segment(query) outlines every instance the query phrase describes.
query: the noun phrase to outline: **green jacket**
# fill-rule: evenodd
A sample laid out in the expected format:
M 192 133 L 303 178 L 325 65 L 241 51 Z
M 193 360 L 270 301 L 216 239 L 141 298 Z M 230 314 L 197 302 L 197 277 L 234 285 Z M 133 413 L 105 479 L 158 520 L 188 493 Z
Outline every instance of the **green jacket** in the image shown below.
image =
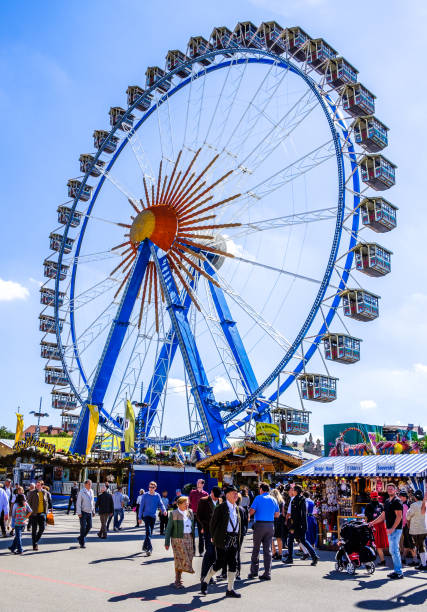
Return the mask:
M 171 538 L 175 538 L 182 539 L 184 534 L 184 526 L 183 517 L 177 508 L 169 513 L 169 518 L 165 533 L 165 546 L 169 546 Z M 188 512 L 189 516 L 192 522 L 192 534 L 194 538 L 194 516 L 193 512 L 189 508 Z

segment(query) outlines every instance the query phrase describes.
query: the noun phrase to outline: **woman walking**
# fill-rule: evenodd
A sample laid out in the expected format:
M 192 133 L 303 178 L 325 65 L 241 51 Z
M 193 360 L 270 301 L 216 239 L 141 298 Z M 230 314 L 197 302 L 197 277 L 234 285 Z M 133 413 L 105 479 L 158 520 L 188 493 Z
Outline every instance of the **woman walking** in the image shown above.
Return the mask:
M 388 547 L 388 538 L 386 530 L 385 523 L 381 522 L 376 524 L 374 528 L 374 535 L 375 543 L 380 561 L 376 566 L 382 567 L 386 567 L 383 550 Z M 384 506 L 379 501 L 377 491 L 372 491 L 370 495 L 371 500 L 365 508 L 365 517 L 369 523 L 373 521 L 381 515 L 384 510 Z
M 19 554 L 23 554 L 22 543 L 22 533 L 25 528 L 25 524 L 32 512 L 30 507 L 26 501 L 25 496 L 21 493 L 16 494 L 16 500 L 12 511 L 14 522 L 15 535 L 12 544 L 9 549 L 12 553 Z
M 285 516 L 284 515 L 284 501 L 280 491 L 276 488 L 271 491 L 271 495 L 275 498 L 278 504 L 279 508 L 279 516 L 274 519 L 274 534 L 272 542 L 272 558 L 275 560 L 281 560 L 283 552 L 283 537 Z M 275 542 L 275 538 L 277 543 L 277 548 Z
M 177 499 L 177 508 L 170 513 L 165 535 L 165 549 L 168 550 L 171 542 L 173 551 L 175 567 L 175 581 L 172 585 L 178 589 L 184 588 L 182 581 L 182 572 L 195 573 L 192 564 L 194 553 L 194 517 L 193 513 L 189 508 L 189 501 L 187 496 L 182 496 Z

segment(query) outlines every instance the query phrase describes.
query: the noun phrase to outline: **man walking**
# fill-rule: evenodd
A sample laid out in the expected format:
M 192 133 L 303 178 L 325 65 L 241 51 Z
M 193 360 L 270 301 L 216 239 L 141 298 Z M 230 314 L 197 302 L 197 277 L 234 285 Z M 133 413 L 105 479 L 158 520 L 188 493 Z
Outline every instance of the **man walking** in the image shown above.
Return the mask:
M 425 544 L 427 536 L 427 490 L 425 491 L 424 496 L 421 490 L 416 490 L 414 495 L 416 502 L 412 503 L 407 514 L 407 520 L 409 524 L 409 533 L 413 538 L 420 557 L 420 564 L 416 566 L 416 569 L 423 571 L 427 571 L 427 559 L 426 546 Z
M 12 506 L 11 508 L 13 491 L 12 487 L 12 483 L 10 479 L 6 479 L 4 483 L 4 490 L 8 499 L 9 510 L 7 513 L 7 518 L 5 518 L 4 523 L 5 530 L 3 533 L 3 537 L 6 537 L 6 532 L 9 527 L 10 527 L 12 512 Z M 2 526 L 3 528 L 3 523 Z
M 80 536 L 77 538 L 81 548 L 85 548 L 85 539 L 87 535 L 92 527 L 92 518 L 95 514 L 94 494 L 92 488 L 92 481 L 88 479 L 84 484 L 84 488 L 79 491 L 77 499 L 77 512 L 80 522 Z
M 101 485 L 101 492 L 97 499 L 95 507 L 95 511 L 99 511 L 101 525 L 100 530 L 97 534 L 99 538 L 103 539 L 107 539 L 107 524 L 108 518 L 114 514 L 114 507 L 113 500 L 111 495 L 106 489 L 105 485 Z
M 384 503 L 384 511 L 373 521 L 369 524 L 372 526 L 385 520 L 387 533 L 389 542 L 389 551 L 392 557 L 394 571 L 387 576 L 393 580 L 403 578 L 402 565 L 399 545 L 402 531 L 403 506 L 396 494 L 398 489 L 392 482 L 387 485 L 388 498 Z
M 307 507 L 305 498 L 302 494 L 302 487 L 296 483 L 293 488 L 289 491 L 291 499 L 287 512 L 289 516 L 288 556 L 282 561 L 287 564 L 293 564 L 293 548 L 294 540 L 297 538 L 302 546 L 307 550 L 310 555 L 312 560 L 311 565 L 316 566 L 319 559 L 314 549 L 306 539 L 307 525 Z
M 149 483 L 149 490 L 142 495 L 139 511 L 139 519 L 138 524 L 141 525 L 141 518 L 144 522 L 145 528 L 145 538 L 143 544 L 142 550 L 145 551 L 147 556 L 152 555 L 152 548 L 151 537 L 154 527 L 156 519 L 156 511 L 159 509 L 164 515 L 168 515 L 166 509 L 159 494 L 156 492 L 157 484 L 153 481 Z
M 194 516 L 197 517 L 198 505 L 202 497 L 208 496 L 208 492 L 204 490 L 204 486 L 205 482 L 203 479 L 199 479 L 196 484 L 196 488 L 190 491 L 189 498 L 189 502 L 190 508 L 193 512 Z M 199 555 L 202 556 L 204 551 L 204 537 L 202 531 L 202 527 L 200 523 L 196 520 L 198 529 L 199 541 L 198 545 Z
M 48 497 L 48 493 L 43 487 L 44 482 L 40 480 L 36 482 L 35 489 L 28 494 L 28 504 L 30 505 L 32 513 L 31 517 L 33 550 L 38 550 L 38 543 L 46 527 L 46 517 L 48 509 L 49 500 Z
M 210 524 L 214 511 L 219 502 L 221 491 L 220 487 L 214 486 L 209 496 L 203 497 L 199 501 L 196 519 L 201 528 L 202 534 L 204 539 L 205 551 L 202 563 L 201 574 L 201 579 L 202 581 L 215 561 L 215 549 L 211 539 Z
M 3 537 L 6 537 L 6 531 L 5 522 L 7 522 L 9 515 L 9 500 L 7 495 L 4 489 L 0 487 L 0 524 Z
M 251 559 L 251 568 L 247 579 L 252 579 L 258 577 L 259 565 L 259 558 L 261 543 L 263 548 L 264 568 L 264 573 L 260 576 L 260 580 L 271 580 L 272 550 L 272 541 L 274 533 L 274 519 L 279 516 L 279 507 L 275 498 L 269 494 L 270 488 L 267 483 L 261 482 L 259 490 L 259 494 L 254 500 L 249 511 L 250 516 L 254 516 L 255 521 L 253 528 L 253 549 Z
M 209 583 L 213 576 L 225 566 L 227 569 L 227 586 L 226 597 L 239 598 L 242 596 L 234 590 L 234 583 L 236 578 L 239 548 L 242 528 L 241 515 L 238 510 L 237 504 L 238 492 L 237 487 L 231 486 L 225 490 L 226 500 L 222 503 L 216 505 L 210 524 L 210 531 L 215 548 L 216 558 L 215 562 L 202 579 L 201 584 L 201 591 L 203 595 L 207 593 Z
M 77 482 L 74 482 L 71 488 L 70 493 L 68 504 L 67 515 L 70 513 L 71 505 L 73 505 L 74 509 L 73 515 L 74 514 L 75 516 L 76 512 L 76 503 L 79 490 L 79 488 L 77 484 Z
M 113 494 L 112 498 L 114 507 L 114 521 L 113 525 L 114 531 L 118 531 L 121 529 L 121 525 L 124 518 L 124 511 L 123 509 L 125 504 L 125 500 L 124 496 L 122 492 L 122 488 L 120 485 Z

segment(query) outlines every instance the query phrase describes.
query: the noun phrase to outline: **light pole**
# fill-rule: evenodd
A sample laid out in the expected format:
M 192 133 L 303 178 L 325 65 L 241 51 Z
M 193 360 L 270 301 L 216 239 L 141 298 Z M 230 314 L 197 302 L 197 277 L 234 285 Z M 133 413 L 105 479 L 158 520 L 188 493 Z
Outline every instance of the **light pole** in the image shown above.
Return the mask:
M 40 418 L 48 417 L 50 415 L 47 413 L 41 412 L 42 401 L 42 397 L 40 397 L 40 400 L 39 411 L 30 411 L 29 414 L 33 414 L 38 419 L 35 433 L 35 437 L 38 441 L 39 440 L 40 434 Z

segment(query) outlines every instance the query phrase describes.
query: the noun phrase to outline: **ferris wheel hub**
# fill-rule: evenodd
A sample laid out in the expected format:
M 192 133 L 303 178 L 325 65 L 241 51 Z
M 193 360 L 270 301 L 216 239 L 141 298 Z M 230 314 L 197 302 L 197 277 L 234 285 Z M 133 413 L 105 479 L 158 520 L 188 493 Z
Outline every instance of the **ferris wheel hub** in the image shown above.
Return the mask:
M 176 213 L 172 207 L 165 205 L 156 205 L 145 209 L 137 215 L 133 222 L 130 232 L 130 239 L 133 244 L 137 245 L 148 238 L 157 246 L 166 252 L 170 249 L 175 239 L 178 227 L 178 221 Z

